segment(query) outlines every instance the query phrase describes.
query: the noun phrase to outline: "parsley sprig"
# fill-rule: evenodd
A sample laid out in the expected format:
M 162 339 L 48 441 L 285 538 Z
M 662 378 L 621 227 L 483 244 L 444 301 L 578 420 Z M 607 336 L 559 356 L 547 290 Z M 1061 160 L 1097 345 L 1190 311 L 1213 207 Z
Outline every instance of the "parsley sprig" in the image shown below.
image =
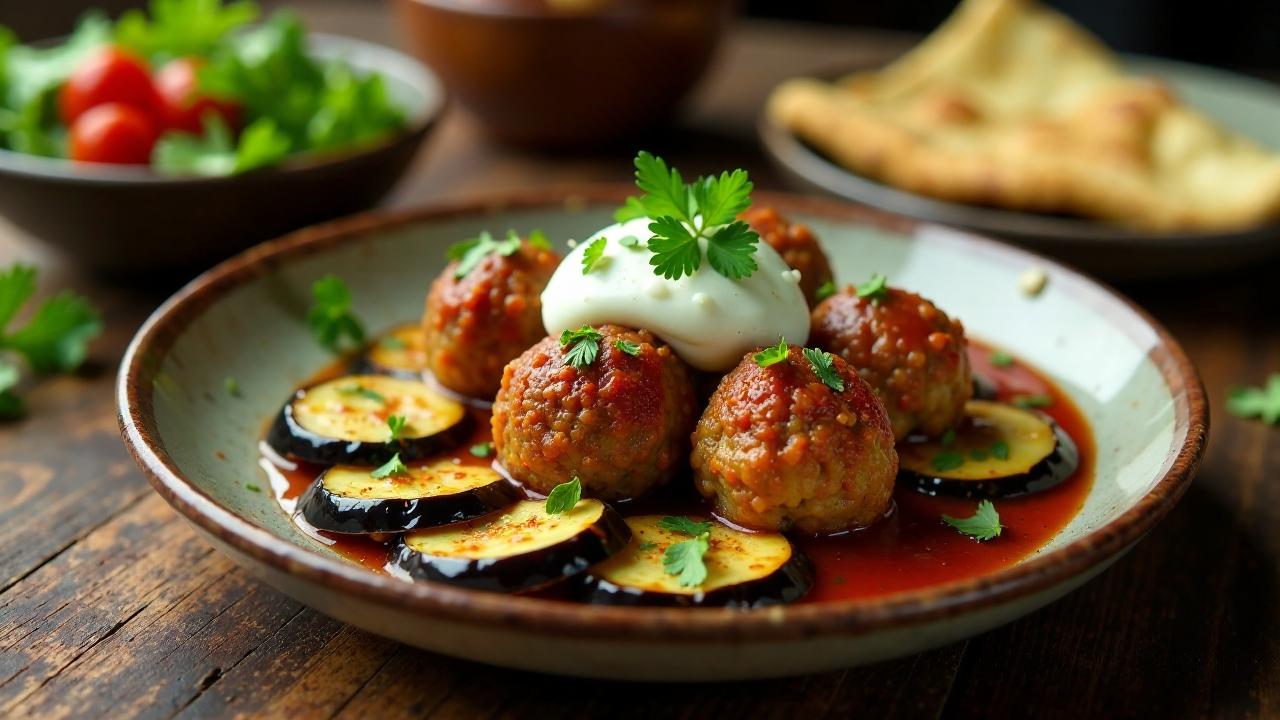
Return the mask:
M 407 423 L 407 417 L 399 415 L 392 415 L 387 418 L 387 425 L 390 433 L 389 440 L 394 442 L 401 439 Z
M 558 485 L 548 494 L 545 507 L 547 513 L 552 515 L 565 513 L 574 508 L 582 498 L 582 487 L 580 479 L 575 476 L 572 480 Z
M 453 272 L 455 279 L 463 279 L 489 255 L 496 254 L 502 257 L 508 257 L 516 253 L 520 247 L 520 238 L 514 230 L 508 230 L 507 236 L 502 240 L 495 240 L 489 232 L 483 231 L 476 237 L 455 243 L 447 249 L 446 254 L 449 260 L 458 262 Z
M 788 354 L 789 349 L 784 337 L 782 338 L 776 346 L 769 346 L 754 354 L 753 359 L 757 366 L 761 368 L 765 368 L 781 362 L 785 360 Z
M 973 538 L 978 541 L 985 541 L 993 539 L 1001 534 L 1003 527 L 1000 522 L 1000 517 L 993 504 L 990 500 L 982 500 L 978 505 L 974 515 L 967 518 L 958 518 L 947 515 L 942 516 L 943 521 L 958 531 Z
M 706 260 L 716 272 L 730 279 L 748 278 L 759 268 L 753 257 L 760 236 L 745 223 L 735 218 L 749 206 L 753 185 L 743 169 L 722 173 L 718 176 L 701 177 L 686 185 L 678 169 L 668 167 L 662 159 L 642 150 L 635 158 L 636 184 L 643 194 L 629 198 L 614 216 L 621 222 L 642 217 L 650 219 L 649 229 L 653 234 L 646 244 L 653 256 L 650 261 L 656 275 L 672 280 L 694 275 L 700 268 L 703 254 L 702 241 L 706 243 Z
M 1227 404 L 1228 411 L 1234 415 L 1244 418 L 1258 418 L 1270 425 L 1280 424 L 1280 373 L 1274 373 L 1269 376 L 1265 387 L 1255 388 L 1234 387 L 1229 394 Z
M 381 479 L 393 476 L 404 475 L 409 474 L 409 468 L 403 463 L 398 452 L 388 462 L 374 470 L 370 474 L 372 478 Z
M 888 298 L 887 276 L 879 273 L 874 273 L 867 281 L 858 285 L 856 289 L 856 295 L 860 298 L 868 299 L 873 303 L 877 303 Z
M 641 349 L 639 344 L 622 339 L 619 339 L 614 342 L 614 348 L 630 356 L 634 357 L 639 355 Z
M 659 527 L 672 532 L 691 536 L 691 539 L 668 546 L 663 555 L 663 563 L 665 572 L 670 575 L 677 576 L 679 584 L 686 587 L 694 587 L 700 585 L 706 580 L 707 572 L 704 558 L 709 549 L 711 523 L 696 521 L 690 518 L 681 516 L 666 516 L 659 521 Z
M 329 274 L 314 282 L 312 286 L 313 303 L 307 315 L 307 323 L 318 342 L 333 353 L 342 350 L 345 339 L 355 346 L 362 343 L 365 337 L 363 324 L 354 313 L 352 296 L 345 282 L 337 276 Z
M 594 240 L 585 248 L 581 263 L 583 276 L 589 274 L 598 267 L 603 267 L 606 260 L 604 256 L 604 251 L 608 240 L 602 236 Z
M 845 388 L 844 380 L 835 368 L 834 357 L 828 352 L 815 348 L 804 348 L 802 352 L 810 364 L 814 372 L 823 383 L 831 389 L 837 392 L 843 392 Z
M 560 344 L 562 348 L 568 347 L 568 351 L 565 358 L 566 363 L 580 369 L 588 366 L 594 362 L 599 353 L 600 343 L 604 336 L 586 324 L 577 330 L 563 330 L 560 339 Z
M 827 280 L 815 290 L 815 301 L 820 302 L 836 294 L 837 292 L 837 288 L 833 280 Z

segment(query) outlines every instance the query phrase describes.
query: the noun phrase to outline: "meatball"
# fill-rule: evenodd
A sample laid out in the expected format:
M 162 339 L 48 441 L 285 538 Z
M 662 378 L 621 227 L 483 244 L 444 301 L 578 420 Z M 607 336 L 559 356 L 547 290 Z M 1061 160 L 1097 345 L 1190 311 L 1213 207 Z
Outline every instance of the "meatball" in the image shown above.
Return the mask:
M 870 384 L 884 403 L 896 437 L 901 440 L 913 431 L 938 436 L 961 420 L 973 387 L 963 327 L 926 299 L 907 291 L 888 287 L 874 297 L 859 298 L 854 288 L 847 288 L 822 302 L 812 313 L 810 342 L 844 358 Z
M 488 399 L 497 391 L 505 365 L 545 335 L 541 314 L 541 294 L 561 258 L 553 251 L 522 242 L 518 250 L 507 257 L 493 251 L 462 277 L 457 277 L 458 261 L 451 262 L 433 283 L 427 298 L 423 322 L 427 367 L 442 385 L 464 395 Z
M 806 299 L 811 307 L 818 302 L 817 292 L 825 284 L 833 281 L 833 274 L 827 257 L 813 234 L 807 226 L 802 224 L 791 224 L 772 207 L 750 208 L 740 216 L 762 239 L 780 254 L 789 267 L 800 271 L 800 286 Z
M 591 363 L 578 368 L 567 361 L 572 345 L 562 346 L 558 338 L 545 338 L 506 366 L 492 412 L 492 427 L 496 456 L 514 479 L 543 494 L 576 476 L 581 480 L 584 495 L 609 500 L 637 497 L 669 480 L 679 469 L 688 451 L 689 436 L 696 418 L 694 389 L 690 371 L 671 349 L 649 332 L 605 324 L 598 327 L 598 354 Z M 634 356 L 618 347 L 627 343 L 635 344 Z
M 761 368 L 749 355 L 723 379 L 694 431 L 691 462 L 698 492 L 713 500 L 717 514 L 735 524 L 758 530 L 797 530 L 807 533 L 833 533 L 872 523 L 888 510 L 898 466 L 893 434 L 881 402 L 856 372 L 838 357 L 830 356 L 834 371 L 843 382 L 843 390 L 836 391 L 822 381 L 800 348 L 792 347 L 783 361 Z

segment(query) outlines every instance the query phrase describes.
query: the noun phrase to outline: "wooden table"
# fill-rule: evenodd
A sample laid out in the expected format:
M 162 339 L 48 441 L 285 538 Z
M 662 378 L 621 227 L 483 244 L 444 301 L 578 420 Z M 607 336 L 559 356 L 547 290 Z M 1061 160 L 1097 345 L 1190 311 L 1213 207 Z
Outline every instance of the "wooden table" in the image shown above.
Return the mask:
M 1280 430 L 1232 418 L 1222 408 L 1227 387 L 1280 369 L 1280 267 L 1260 268 L 1239 275 L 1135 289 L 1133 295 L 1173 330 L 1202 372 L 1213 402 L 1213 439 L 1200 477 L 1176 510 L 1146 540 L 1099 579 L 1028 618 L 963 643 L 876 666 L 788 680 L 697 686 L 645 686 L 560 679 L 486 667 L 422 652 L 360 631 L 323 616 L 258 583 L 204 543 L 149 487 L 118 440 L 113 399 L 114 370 L 125 345 L 160 295 L 96 283 L 12 230 L 0 226 L 0 265 L 24 258 L 42 265 L 42 292 L 69 285 L 93 297 L 108 327 L 81 376 L 48 379 L 24 390 L 31 417 L 0 429 L 0 717 L 402 716 L 825 717 L 1018 717 L 1275 716 L 1280 713 Z M 745 24 L 737 29 L 682 127 L 643 142 L 692 173 L 745 165 L 763 188 L 778 185 L 753 141 L 752 122 L 767 87 L 782 77 L 825 64 L 881 59 L 903 47 L 902 37 L 813 28 Z M 633 147 L 574 157 L 529 154 L 489 147 L 465 118 L 450 116 L 392 203 L 397 205 L 559 181 L 626 178 Z M 394 42 L 379 5 L 355 2 L 307 5 L 312 26 Z

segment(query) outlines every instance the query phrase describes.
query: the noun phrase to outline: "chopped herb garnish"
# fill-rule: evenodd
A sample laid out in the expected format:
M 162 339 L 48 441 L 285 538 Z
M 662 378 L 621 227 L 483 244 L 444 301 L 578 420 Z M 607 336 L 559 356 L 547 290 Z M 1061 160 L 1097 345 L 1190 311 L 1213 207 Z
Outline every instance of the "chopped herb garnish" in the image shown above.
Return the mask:
M 961 466 L 965 463 L 965 457 L 963 453 L 952 451 L 944 451 L 936 454 L 931 461 L 931 465 L 935 471 L 942 472 L 955 469 Z
M 403 433 L 407 422 L 407 417 L 398 415 L 392 415 L 387 418 L 387 423 L 390 433 L 390 441 L 396 441 L 401 439 Z
M 102 324 L 99 316 L 86 299 L 70 291 L 64 291 L 41 302 L 23 327 L 10 331 L 8 326 L 19 311 L 35 293 L 36 267 L 15 263 L 0 275 L 0 349 L 15 351 L 24 357 L 31 369 L 39 373 L 72 372 L 84 361 L 89 341 L 101 332 Z M 8 387 L 13 387 L 18 380 L 15 376 Z
M 358 384 L 355 384 L 338 389 L 342 395 L 352 395 L 360 397 L 385 405 L 387 401 L 386 397 L 375 391 Z
M 630 356 L 637 356 L 640 352 L 640 345 L 623 339 L 617 339 L 614 344 L 614 348 Z
M 874 303 L 878 302 L 887 298 L 888 294 L 887 277 L 879 273 L 874 273 L 869 280 L 857 286 L 856 291 L 857 297 L 867 299 Z
M 596 239 L 586 246 L 581 262 L 582 266 L 582 274 L 586 275 L 590 273 L 602 264 L 605 260 L 604 253 L 607 243 L 607 239 L 603 236 Z
M 465 277 L 487 257 L 493 253 L 506 258 L 516 253 L 520 246 L 520 237 L 511 229 L 506 238 L 500 241 L 495 240 L 489 232 L 483 230 L 477 237 L 452 244 L 447 251 L 447 259 L 458 262 L 454 272 L 455 279 L 461 279 Z
M 393 336 L 385 336 L 379 340 L 379 345 L 383 348 L 390 350 L 401 350 L 407 348 L 407 343 L 399 337 Z
M 699 585 L 705 581 L 708 572 L 703 559 L 710 546 L 711 522 L 700 522 L 684 516 L 665 516 L 659 522 L 660 528 L 673 532 L 691 536 L 691 539 L 668 546 L 663 555 L 663 565 L 667 574 L 678 576 L 679 585 L 690 587 Z
M 472 445 L 469 450 L 470 454 L 476 457 L 481 458 L 489 457 L 493 452 L 493 442 L 483 442 Z
M 753 355 L 753 359 L 757 366 L 763 368 L 782 362 L 786 359 L 789 349 L 784 338 L 779 341 L 778 345 L 766 347 Z
M 999 460 L 1007 460 L 1010 455 L 1010 450 L 1007 442 L 1002 440 L 994 442 L 991 448 L 991 452 L 992 456 Z
M 803 348 L 803 355 L 809 362 L 818 378 L 831 389 L 837 392 L 843 392 L 845 388 L 844 380 L 835 369 L 833 356 L 829 353 L 820 349 L 812 348 Z
M 234 397 L 241 397 L 241 392 L 237 378 L 228 375 L 224 380 L 224 389 L 227 395 Z
M 990 454 L 987 450 L 979 449 L 974 449 L 969 451 L 969 458 L 975 461 L 979 461 L 979 462 L 987 460 Z
M 1000 535 L 1002 531 L 999 515 L 990 500 L 983 500 L 978 504 L 975 514 L 968 518 L 957 518 L 947 515 L 942 516 L 943 521 L 958 531 L 979 541 L 985 541 L 990 540 Z
M 571 480 L 554 487 L 547 497 L 545 508 L 548 514 L 561 514 L 570 510 L 576 506 L 581 499 L 582 493 L 582 486 L 579 478 L 575 477 Z
M 658 523 L 659 527 L 666 530 L 692 536 L 709 533 L 712 526 L 711 522 L 697 521 L 684 516 L 665 516 Z
M 1003 368 L 1012 366 L 1014 362 L 1013 356 L 1007 352 L 998 350 L 991 353 L 989 357 L 989 361 L 993 366 Z
M 1048 407 L 1053 405 L 1053 399 L 1051 395 L 1045 394 L 1023 394 L 1021 395 L 1015 395 L 1012 399 L 1012 403 L 1019 408 L 1028 409 Z
M 568 347 L 565 362 L 577 368 L 583 368 L 593 363 L 599 353 L 599 343 L 603 336 L 598 332 L 586 324 L 577 330 L 566 330 L 562 332 L 560 339 L 561 348 Z
M 619 244 L 623 247 L 632 250 L 642 250 L 647 248 L 635 235 L 628 235 L 623 237 L 619 240 Z
M 643 194 L 631 197 L 615 215 L 619 222 L 643 217 L 650 218 L 649 230 L 654 234 L 646 245 L 653 255 L 650 261 L 656 275 L 672 280 L 696 273 L 701 266 L 703 251 L 699 241 L 706 240 L 706 260 L 716 272 L 731 279 L 748 278 L 758 267 L 753 257 L 760 237 L 746 223 L 736 220 L 737 215 L 748 207 L 753 186 L 746 172 L 740 169 L 717 176 L 702 177 L 687 185 L 678 170 L 668 167 L 662 159 L 642 151 L 635 158 L 636 184 Z
M 657 544 L 653 542 L 649 541 L 641 542 L 637 547 L 637 551 L 646 552 L 657 548 Z
M 370 473 L 371 477 L 378 479 L 382 479 L 391 476 L 407 474 L 409 472 L 407 467 L 401 460 L 399 453 L 397 453 L 386 463 Z
M 948 429 L 941 435 L 940 442 L 944 447 L 949 446 L 955 442 L 956 437 L 956 433 L 954 429 Z
M 246 489 L 252 492 L 261 492 L 261 487 L 253 483 L 246 483 L 245 486 Z
M 333 352 L 341 351 L 344 339 L 355 345 L 362 343 L 365 337 L 363 325 L 354 314 L 352 308 L 352 296 L 346 284 L 339 277 L 329 274 L 312 284 L 313 303 L 307 315 L 307 322 L 314 336 L 321 345 Z
M 1280 373 L 1273 373 L 1269 377 L 1265 386 L 1260 388 L 1246 387 L 1237 387 L 1230 390 L 1227 401 L 1228 412 L 1243 418 L 1257 418 L 1270 425 L 1280 424 Z
M 828 280 L 818 287 L 815 293 L 815 298 L 819 303 L 837 293 L 837 289 L 835 283 L 831 280 Z
M 526 241 L 532 248 L 540 250 L 551 250 L 551 244 L 547 237 L 541 230 L 536 229 L 531 231 Z

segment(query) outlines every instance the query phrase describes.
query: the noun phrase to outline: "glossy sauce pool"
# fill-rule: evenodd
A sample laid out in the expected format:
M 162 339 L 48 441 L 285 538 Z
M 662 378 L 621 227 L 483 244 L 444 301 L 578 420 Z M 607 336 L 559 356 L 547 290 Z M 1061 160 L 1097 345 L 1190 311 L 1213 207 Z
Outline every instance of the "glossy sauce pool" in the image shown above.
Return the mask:
M 821 538 L 792 538 L 814 562 L 817 582 L 802 603 L 877 597 L 986 574 L 1019 562 L 1052 539 L 1079 512 L 1093 482 L 1095 450 L 1092 434 L 1081 413 L 1064 393 L 1020 360 L 1005 368 L 990 363 L 991 350 L 971 341 L 969 351 L 974 373 L 994 383 L 999 401 L 1008 401 L 1017 395 L 1045 394 L 1054 398 L 1051 405 L 1039 409 L 1056 420 L 1077 444 L 1081 463 L 1071 478 L 1053 488 L 1026 496 L 994 500 L 1004 528 L 999 538 L 980 544 L 940 521 L 943 514 L 965 517 L 973 514 L 977 501 L 924 495 L 901 483 L 894 492 L 895 510 L 872 527 L 846 535 Z M 386 545 L 367 538 L 315 530 L 295 516 L 295 521 L 308 535 L 369 570 L 384 572 L 389 550 Z M 265 456 L 261 464 L 270 477 L 272 488 L 283 509 L 292 515 L 297 498 L 315 479 L 323 468 L 304 464 L 289 469 Z M 474 430 L 469 440 L 447 456 L 462 464 L 489 466 L 492 458 L 473 456 L 471 446 L 491 441 L 488 410 L 473 409 Z M 707 512 L 690 492 L 673 491 L 643 503 L 643 512 Z M 340 375 L 342 367 L 335 367 L 317 376 L 316 381 Z M 618 508 L 625 515 L 633 510 L 625 503 Z

